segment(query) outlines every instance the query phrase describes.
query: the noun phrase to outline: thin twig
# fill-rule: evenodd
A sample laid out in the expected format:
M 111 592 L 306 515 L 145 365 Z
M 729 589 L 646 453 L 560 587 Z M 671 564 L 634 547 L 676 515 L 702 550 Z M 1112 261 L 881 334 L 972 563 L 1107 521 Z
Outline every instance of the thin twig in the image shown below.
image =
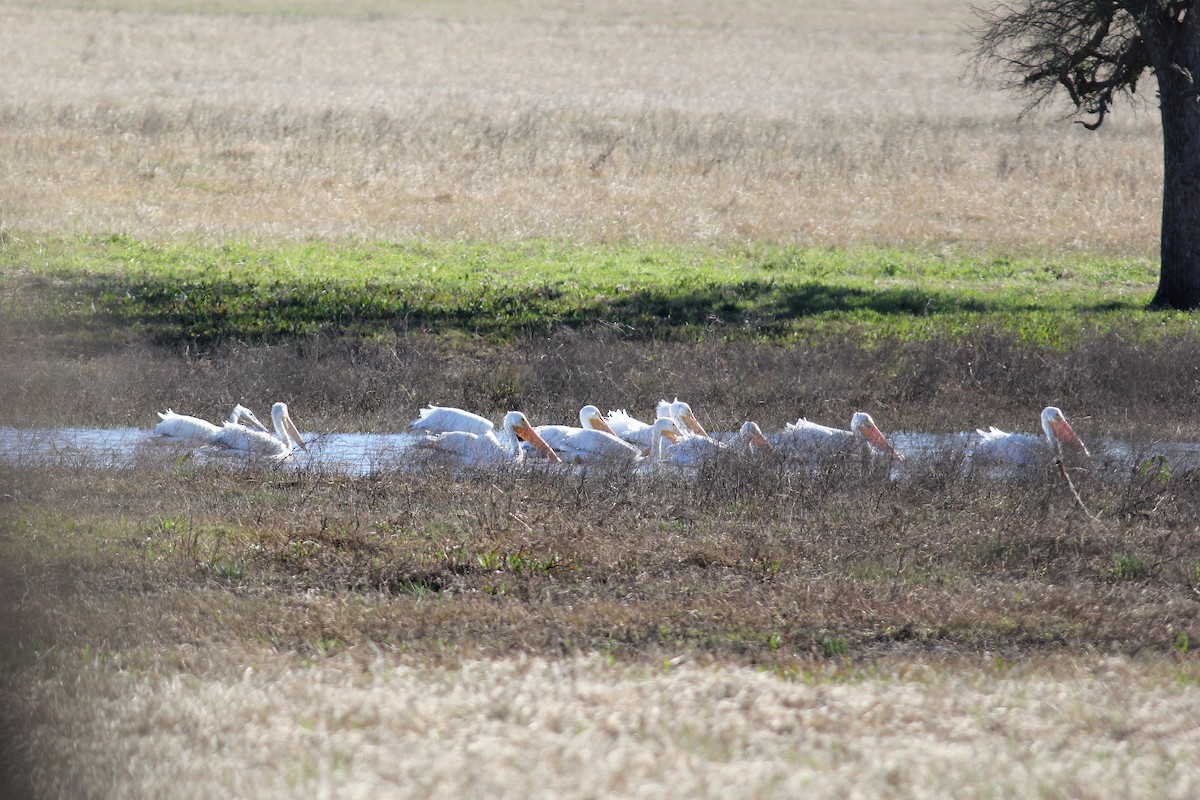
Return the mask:
M 1057 458 L 1055 461 L 1057 467 L 1067 484 L 1079 507 L 1088 518 L 1095 522 L 1100 522 L 1099 516 L 1093 514 L 1089 511 L 1068 474 L 1061 458 Z
M 893 578 L 893 583 L 891 589 L 891 596 L 893 600 L 898 596 L 898 586 L 907 553 L 910 548 L 907 547 L 901 551 Z

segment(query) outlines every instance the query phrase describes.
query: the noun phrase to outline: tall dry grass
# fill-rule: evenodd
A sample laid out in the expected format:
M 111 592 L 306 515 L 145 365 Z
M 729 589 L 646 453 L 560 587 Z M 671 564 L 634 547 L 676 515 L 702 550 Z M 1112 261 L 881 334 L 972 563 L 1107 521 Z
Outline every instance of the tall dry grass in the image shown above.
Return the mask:
M 1149 670 L 1127 658 L 1102 659 L 1089 668 L 1061 662 L 1007 671 L 986 665 L 945 663 L 883 673 L 870 680 L 785 682 L 752 669 L 681 666 L 661 670 L 606 665 L 598 659 L 469 661 L 446 673 L 395 663 L 385 656 L 335 659 L 309 666 L 265 651 L 225 651 L 196 656 L 181 651 L 177 656 L 193 664 L 216 658 L 224 663 L 186 680 L 111 666 L 70 685 L 47 681 L 41 688 L 49 718 L 69 735 L 28 740 L 47 760 L 26 779 L 46 797 L 126 797 L 549 798 L 641 797 L 646 798 L 938 798 L 1053 797 L 1182 800 L 1200 793 L 1193 757 L 1200 744 L 1200 693 L 1174 685 L 1170 670 Z
M 1072 248 L 1141 255 L 1155 249 L 1161 174 L 1157 120 L 1153 108 L 1123 109 L 1098 134 L 1050 117 L 1017 122 L 1020 101 L 968 81 L 969 11 L 959 2 L 885 3 L 863 8 L 837 3 L 584 4 L 552 0 L 500 5 L 418 4 L 381 14 L 369 3 L 338 6 L 334 16 L 191 14 L 187 4 L 160 4 L 169 14 L 6 6 L 0 31 L 6 76 L 0 91 L 0 215 L 8 228 L 37 231 L 118 231 L 157 238 L 210 236 L 507 238 L 540 236 L 582 240 L 767 241 L 829 244 L 894 243 L 1011 250 Z
M 888 431 L 955 432 L 994 424 L 1006 429 L 1036 430 L 1040 408 L 1057 403 L 1073 420 L 1087 419 L 1086 434 L 1093 439 L 1200 440 L 1200 366 L 1193 364 L 1194 339 L 1134 342 L 1115 334 L 1047 353 L 1019 343 L 1007 335 L 981 330 L 960 338 L 884 343 L 870 349 L 837 340 L 790 348 L 706 339 L 698 343 L 632 340 L 605 328 L 528 338 L 509 348 L 476 348 L 417 333 L 368 341 L 320 338 L 268 346 L 233 343 L 198 354 L 145 345 L 87 358 L 69 359 L 43 350 L 38 342 L 14 343 L 0 362 L 0 424 L 53 426 L 72 424 L 150 428 L 157 420 L 154 411 L 169 407 L 211 419 L 223 418 L 234 403 L 244 402 L 263 412 L 273 400 L 286 399 L 306 432 L 402 433 L 425 404 L 461 406 L 496 420 L 512 409 L 523 410 L 537 424 L 571 424 L 584 404 L 626 409 L 641 419 L 651 414 L 657 401 L 681 396 L 714 430 L 735 430 L 748 419 L 771 431 L 801 417 L 844 427 L 855 410 L 867 410 Z
M 123 473 L 70 468 L 5 472 L 4 558 L 0 563 L 0 641 L 9 668 L 0 678 L 3 756 L 27 796 L 437 796 L 791 796 L 806 789 L 817 796 L 1004 796 L 1187 797 L 1195 791 L 1197 664 L 1187 633 L 1195 634 L 1200 485 L 1187 473 L 1164 479 L 1134 470 L 1112 484 L 1077 471 L 1084 496 L 1107 505 L 1100 523 L 1082 516 L 1050 470 L 1009 482 L 973 481 L 933 469 L 899 485 L 851 462 L 814 474 L 780 475 L 772 464 L 717 463 L 694 479 L 632 480 L 620 473 L 579 476 L 386 473 L 368 478 L 197 468 L 173 458 Z

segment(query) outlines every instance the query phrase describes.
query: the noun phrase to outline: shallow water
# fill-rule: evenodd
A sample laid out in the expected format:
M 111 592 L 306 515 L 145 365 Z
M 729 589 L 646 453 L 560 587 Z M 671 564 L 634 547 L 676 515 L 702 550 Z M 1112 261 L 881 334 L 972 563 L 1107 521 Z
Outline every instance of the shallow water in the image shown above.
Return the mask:
M 148 430 L 132 428 L 78 428 L 44 429 L 0 426 L 0 461 L 16 465 L 63 465 L 105 469 L 120 469 L 151 461 L 174 463 L 187 459 L 202 463 L 241 465 L 249 462 L 247 456 L 211 447 L 191 445 L 155 436 Z M 317 434 L 305 434 L 308 453 L 298 451 L 278 464 L 283 467 L 359 476 L 411 466 L 412 446 L 423 439 L 423 435 L 407 433 Z M 1131 468 L 1182 470 L 1200 469 L 1200 443 L 1156 442 L 1137 445 L 1111 440 L 1091 443 L 1092 459 L 1085 463 L 1092 469 L 1126 476 Z M 892 479 L 903 479 L 943 464 L 961 467 L 965 461 L 974 435 L 963 433 L 941 434 L 902 432 L 891 435 L 892 444 L 906 457 L 903 463 L 893 462 L 889 470 Z M 1012 467 L 989 468 L 988 473 L 1000 477 L 1016 472 Z
M 126 428 L 103 429 L 89 428 L 73 428 L 51 429 L 0 427 L 0 459 L 7 463 L 20 465 L 59 464 L 113 468 L 130 467 L 137 459 L 138 448 L 149 438 L 145 430 Z
M 128 468 L 148 460 L 174 461 L 194 459 L 201 463 L 245 464 L 251 462 L 251 457 L 213 447 L 190 444 L 155 436 L 147 430 L 131 428 L 98 429 L 94 428 L 31 429 L 0 426 L 0 461 L 19 465 L 54 464 L 109 469 Z M 364 475 L 401 466 L 406 450 L 422 437 L 411 434 L 312 434 L 305 436 L 308 454 L 298 451 L 292 456 L 277 462 L 282 467 L 306 468 L 351 475 Z M 265 463 L 271 463 L 272 459 L 260 459 Z

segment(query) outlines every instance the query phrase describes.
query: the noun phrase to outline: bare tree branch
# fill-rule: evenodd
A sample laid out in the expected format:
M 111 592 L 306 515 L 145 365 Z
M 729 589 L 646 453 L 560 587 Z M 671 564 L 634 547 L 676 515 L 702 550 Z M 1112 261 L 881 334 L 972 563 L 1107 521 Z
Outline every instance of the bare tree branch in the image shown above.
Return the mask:
M 1147 26 L 1159 25 L 1163 19 L 1177 20 L 1193 12 L 1196 0 L 1029 0 L 1019 5 L 1004 3 L 985 9 L 973 9 L 983 24 L 974 30 L 977 44 L 974 52 L 977 64 L 998 67 L 1008 86 L 1025 94 L 1029 101 L 1026 112 L 1045 104 L 1059 89 L 1064 90 L 1077 112 L 1096 117 L 1092 122 L 1079 121 L 1091 130 L 1099 127 L 1119 95 L 1135 93 L 1140 75 L 1153 66 L 1144 36 Z

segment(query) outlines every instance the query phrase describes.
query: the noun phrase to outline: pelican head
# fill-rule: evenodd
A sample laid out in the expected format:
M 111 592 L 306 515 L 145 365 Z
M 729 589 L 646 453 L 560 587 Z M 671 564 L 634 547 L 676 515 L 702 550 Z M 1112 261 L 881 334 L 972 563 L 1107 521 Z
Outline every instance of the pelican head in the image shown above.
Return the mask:
M 657 436 L 667 439 L 673 443 L 677 443 L 683 435 L 681 430 L 675 420 L 668 417 L 660 417 L 655 420 L 653 427 L 653 433 Z
M 859 411 L 853 415 L 851 423 L 851 431 L 860 436 L 878 451 L 888 454 L 897 460 L 904 461 L 903 456 L 897 452 L 876 425 L 873 419 L 868 413 Z
M 536 432 L 522 412 L 512 411 L 505 415 L 503 423 L 504 427 L 511 430 L 518 436 L 543 454 L 553 463 L 562 463 L 561 459 L 551 446 Z
M 677 423 L 671 417 L 659 416 L 655 421 L 652 427 L 652 446 L 650 454 L 661 458 L 663 454 L 662 440 L 665 438 L 674 444 L 679 442 L 683 435 Z
M 585 429 L 594 429 L 603 431 L 612 435 L 617 436 L 605 419 L 597 407 L 593 405 L 587 405 L 581 408 L 579 415 L 581 427 Z
M 1061 444 L 1068 444 L 1084 456 L 1091 456 L 1086 447 L 1067 422 L 1061 410 L 1057 407 L 1049 406 L 1044 409 L 1041 414 L 1041 424 L 1046 437 L 1053 448 L 1061 454 Z
M 297 428 L 291 418 L 287 404 L 283 402 L 276 402 L 272 408 L 272 418 L 277 438 L 291 447 L 291 442 L 307 453 L 307 448 Z
M 766 439 L 757 423 L 750 421 L 746 421 L 740 428 L 739 435 L 750 443 L 751 447 L 762 451 L 771 455 L 776 455 L 777 451 Z
M 696 435 L 705 438 L 709 438 L 706 431 L 696 418 L 689 404 L 676 398 L 673 402 L 660 401 L 656 412 L 658 417 L 670 417 L 681 423 L 687 430 Z
M 238 404 L 233 409 L 227 421 L 236 424 L 248 424 L 264 432 L 270 433 L 270 430 L 257 418 L 255 414 L 243 405 Z

